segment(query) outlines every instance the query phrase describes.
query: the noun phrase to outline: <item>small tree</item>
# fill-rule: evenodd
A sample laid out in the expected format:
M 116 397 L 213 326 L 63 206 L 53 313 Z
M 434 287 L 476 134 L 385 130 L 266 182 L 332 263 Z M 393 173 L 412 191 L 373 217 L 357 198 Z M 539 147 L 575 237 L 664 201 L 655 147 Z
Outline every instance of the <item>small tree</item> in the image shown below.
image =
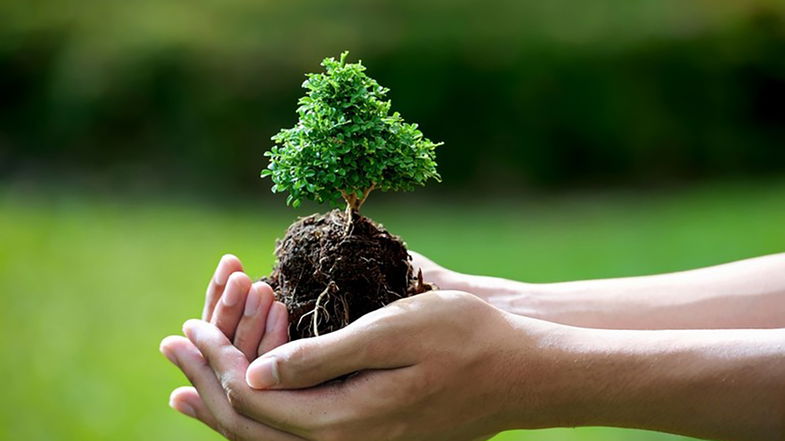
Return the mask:
M 321 64 L 325 69 L 324 73 L 308 74 L 303 86 L 308 92 L 298 102 L 299 121 L 293 128 L 282 130 L 271 139 L 277 144 L 264 154 L 269 158 L 269 166 L 261 172 L 262 177 L 270 176 L 273 182 L 272 192 L 289 192 L 286 205 L 299 206 L 304 198 L 335 205 L 342 199 L 346 202 L 347 213 L 358 211 L 373 190 L 389 191 L 410 190 L 432 178 L 441 181 L 436 169 L 435 148 L 442 143 L 433 143 L 422 135 L 416 124 L 406 124 L 397 112 L 390 114 L 391 102 L 385 98 L 388 90 L 364 73 L 366 68 L 359 61 L 354 64 L 346 64 L 347 52 L 342 52 L 340 59 L 326 58 Z

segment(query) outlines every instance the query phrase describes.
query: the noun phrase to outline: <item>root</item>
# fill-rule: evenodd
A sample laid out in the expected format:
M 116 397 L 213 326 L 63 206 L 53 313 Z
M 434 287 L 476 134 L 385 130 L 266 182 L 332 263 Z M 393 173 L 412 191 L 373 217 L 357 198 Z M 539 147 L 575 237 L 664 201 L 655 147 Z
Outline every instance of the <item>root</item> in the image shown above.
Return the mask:
M 314 309 L 308 313 L 304 315 L 312 314 L 312 331 L 315 336 L 319 336 L 320 335 L 318 330 L 319 314 L 320 309 L 324 309 L 327 316 L 325 322 L 329 321 L 329 315 L 327 312 L 325 307 L 319 306 L 323 298 L 337 289 L 337 287 L 335 283 L 331 281 L 328 285 L 317 298 Z
M 276 299 L 286 304 L 291 321 L 289 331 L 292 339 L 323 335 L 344 327 L 361 316 L 393 301 L 431 289 L 431 285 L 411 268 L 405 246 L 399 239 L 355 211 L 334 210 L 324 215 L 313 215 L 302 219 L 291 226 L 276 248 L 277 262 L 273 272 L 267 279 L 276 294 Z

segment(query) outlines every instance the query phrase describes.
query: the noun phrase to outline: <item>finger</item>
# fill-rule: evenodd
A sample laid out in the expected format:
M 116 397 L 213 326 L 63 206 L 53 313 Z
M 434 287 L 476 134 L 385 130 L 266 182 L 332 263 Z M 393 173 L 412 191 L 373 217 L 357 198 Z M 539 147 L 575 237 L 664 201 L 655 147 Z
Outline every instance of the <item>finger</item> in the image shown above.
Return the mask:
M 197 348 L 187 339 L 176 336 L 164 338 L 161 344 L 161 351 L 180 368 L 195 388 L 204 408 L 212 417 L 198 418 L 229 439 L 263 439 L 267 441 L 302 441 L 302 439 L 292 434 L 286 433 L 252 420 L 237 413 L 232 407 L 220 382 Z M 192 406 L 197 417 L 201 414 L 196 406 Z
M 245 274 L 241 272 L 235 272 L 230 275 L 225 288 L 224 293 L 215 308 L 212 318 L 210 322 L 223 332 L 229 339 L 233 338 L 245 307 L 246 298 L 252 283 L 249 277 Z
M 231 407 L 224 406 L 224 402 L 228 402 L 221 383 L 221 379 L 217 377 L 197 348 L 187 339 L 180 336 L 171 336 L 164 339 L 161 344 L 161 352 L 182 371 L 199 392 L 205 404 L 217 420 L 224 421 L 232 417 Z
M 205 297 L 205 303 L 202 315 L 202 319 L 206 321 L 210 321 L 216 305 L 223 292 L 229 277 L 233 272 L 243 271 L 242 265 L 239 259 L 235 256 L 230 254 L 225 254 L 220 260 L 215 272 L 208 285 Z
M 245 383 L 245 374 L 248 364 L 246 357 L 214 326 L 200 320 L 189 320 L 184 325 L 183 329 L 188 338 L 203 356 L 209 366 L 214 372 L 214 377 L 219 378 L 233 408 L 242 414 L 269 426 L 303 435 L 307 433 L 306 429 L 316 423 L 316 415 L 324 416 L 326 405 L 333 397 L 320 391 L 270 391 L 260 392 L 252 389 Z
M 271 306 L 267 319 L 265 331 L 261 341 L 258 346 L 258 356 L 261 356 L 271 350 L 288 342 L 289 340 L 288 330 L 289 326 L 288 313 L 286 306 L 283 303 L 275 301 Z
M 403 367 L 413 364 L 412 354 L 402 354 L 394 350 L 399 344 L 402 332 L 388 320 L 383 326 L 374 323 L 376 317 L 383 317 L 391 311 L 385 308 L 374 312 L 340 330 L 321 336 L 293 341 L 270 351 L 251 363 L 246 372 L 246 380 L 248 385 L 256 389 L 295 389 L 311 387 L 356 371 L 372 369 L 387 369 Z
M 200 420 L 214 430 L 220 433 L 218 422 L 199 396 L 196 388 L 190 386 L 178 387 L 170 394 L 169 405 L 174 409 L 187 416 Z
M 274 295 L 270 286 L 263 282 L 257 282 L 252 285 L 245 302 L 243 314 L 238 325 L 234 338 L 234 345 L 244 353 L 249 361 L 254 360 L 258 356 L 257 352 L 261 341 L 265 334 L 265 330 L 268 314 L 274 299 Z
M 219 380 L 224 389 L 230 394 L 236 390 L 245 389 L 243 380 L 245 371 L 248 365 L 248 361 L 244 354 L 237 348 L 233 346 L 232 342 L 215 326 L 200 320 L 191 320 L 184 322 L 183 330 L 192 347 L 205 359 L 208 366 Z

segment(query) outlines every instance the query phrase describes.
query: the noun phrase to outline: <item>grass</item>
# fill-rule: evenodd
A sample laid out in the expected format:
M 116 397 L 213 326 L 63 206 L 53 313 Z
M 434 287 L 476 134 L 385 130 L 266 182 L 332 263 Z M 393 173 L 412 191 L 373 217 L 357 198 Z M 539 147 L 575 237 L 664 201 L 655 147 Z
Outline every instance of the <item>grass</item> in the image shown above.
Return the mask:
M 296 214 L 274 204 L 256 205 L 168 202 L 161 198 L 108 198 L 63 192 L 31 193 L 0 187 L 0 333 L 0 374 L 6 379 L 0 409 L 0 439 L 17 440 L 214 440 L 221 439 L 200 424 L 179 415 L 167 408 L 168 391 L 186 381 L 156 350 L 162 336 L 179 332 L 181 322 L 199 313 L 204 286 L 219 256 L 225 252 L 237 253 L 256 276 L 268 271 L 272 263 L 272 244 Z M 635 275 L 696 267 L 785 250 L 785 182 L 719 185 L 665 194 L 572 196 L 538 200 L 374 206 L 372 201 L 367 212 L 406 239 L 410 246 L 455 269 L 536 281 Z M 599 428 L 507 432 L 496 440 L 669 440 L 677 437 L 649 432 Z

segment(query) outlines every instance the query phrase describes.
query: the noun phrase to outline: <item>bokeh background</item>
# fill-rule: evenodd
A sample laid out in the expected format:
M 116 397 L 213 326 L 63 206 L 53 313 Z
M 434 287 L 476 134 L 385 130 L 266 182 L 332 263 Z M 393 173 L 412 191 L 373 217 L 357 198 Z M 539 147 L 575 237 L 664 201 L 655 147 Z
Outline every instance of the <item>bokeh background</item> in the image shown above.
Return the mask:
M 0 374 L 6 379 L 0 404 L 0 440 L 220 440 L 220 436 L 167 408 L 168 391 L 186 381 L 157 352 L 158 342 L 200 311 L 203 290 L 217 260 L 224 251 L 240 255 L 252 275 L 266 274 L 272 265 L 273 242 L 294 218 L 324 208 L 311 205 L 289 210 L 258 176 L 271 135 L 293 124 L 304 73 L 317 70 L 320 59 L 349 49 L 390 92 L 393 107 L 435 141 L 445 141 L 438 158 L 444 182 L 404 195 L 373 194 L 366 212 L 425 254 L 453 269 L 538 282 L 645 274 L 713 264 L 785 250 L 785 2 L 772 0 L 549 1 L 501 0 L 358 1 L 162 0 L 13 0 L 0 2 L 0 297 Z M 498 440 L 672 440 L 680 437 L 621 429 L 583 428 L 505 433 Z

